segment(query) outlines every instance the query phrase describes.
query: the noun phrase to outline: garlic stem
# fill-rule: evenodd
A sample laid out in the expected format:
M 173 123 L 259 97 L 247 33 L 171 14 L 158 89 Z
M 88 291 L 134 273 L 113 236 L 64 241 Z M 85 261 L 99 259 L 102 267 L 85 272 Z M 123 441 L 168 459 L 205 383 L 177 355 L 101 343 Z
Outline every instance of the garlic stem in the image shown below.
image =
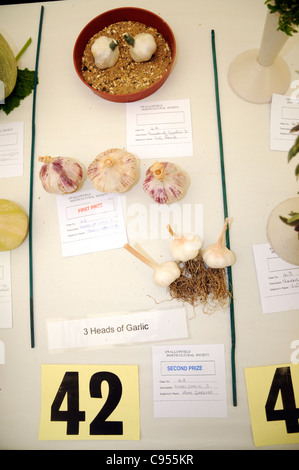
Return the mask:
M 38 156 L 38 161 L 39 161 L 46 164 L 51 163 L 55 160 L 55 158 L 50 156 L 40 156 L 39 158 Z
M 144 256 L 134 248 L 130 245 L 127 242 L 124 246 L 124 248 L 132 254 L 141 261 L 153 269 L 155 269 L 158 265 L 158 264 L 150 260 Z
M 228 218 L 226 218 L 225 221 L 225 223 L 222 231 L 221 234 L 218 239 L 216 243 L 217 247 L 219 247 L 219 248 L 224 246 L 224 236 L 227 229 L 228 222 Z
M 172 228 L 168 223 L 167 228 L 171 236 L 173 236 L 175 238 L 179 238 L 179 237 L 173 230 Z
M 165 172 L 163 168 L 163 166 L 161 162 L 156 162 L 151 166 L 151 170 L 155 179 L 159 180 L 163 180 L 165 176 Z
M 135 40 L 129 33 L 125 33 L 124 32 L 123 37 L 127 43 L 133 47 L 134 47 L 135 41 Z

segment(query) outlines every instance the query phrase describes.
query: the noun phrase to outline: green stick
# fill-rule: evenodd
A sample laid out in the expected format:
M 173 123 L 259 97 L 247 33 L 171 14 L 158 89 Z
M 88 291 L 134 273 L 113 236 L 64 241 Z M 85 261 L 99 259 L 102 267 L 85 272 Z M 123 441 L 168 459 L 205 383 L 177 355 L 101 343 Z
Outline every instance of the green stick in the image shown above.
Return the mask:
M 31 36 L 27 41 L 23 47 L 19 52 L 15 58 L 16 61 L 18 61 L 18 60 L 22 55 L 31 43 L 32 41 Z
M 216 53 L 215 42 L 215 33 L 213 29 L 211 32 L 212 46 L 213 59 L 214 73 L 215 89 L 217 113 L 218 132 L 220 153 L 220 159 L 222 183 L 223 204 L 224 210 L 224 218 L 226 219 L 228 215 L 225 170 L 224 159 L 223 145 L 222 132 L 221 119 L 219 95 L 218 77 Z M 237 404 L 236 383 L 235 360 L 235 345 L 236 341 L 235 336 L 234 302 L 233 299 L 233 287 L 231 267 L 230 265 L 227 269 L 229 289 L 231 294 L 230 311 L 231 335 L 231 358 L 232 380 L 233 404 L 235 407 Z M 230 249 L 229 229 L 226 232 L 226 246 Z
M 43 18 L 44 8 L 42 5 L 41 7 L 40 19 L 39 26 L 37 48 L 36 54 L 35 73 L 33 96 L 32 123 L 32 131 L 31 154 L 30 179 L 30 189 L 29 212 L 29 271 L 30 293 L 30 323 L 31 343 L 31 347 L 34 348 L 35 346 L 34 323 L 34 313 L 33 290 L 33 265 L 32 242 L 32 226 L 33 198 L 33 186 L 34 164 L 35 133 L 35 119 L 36 97 L 36 91 L 38 79 L 38 66 L 40 47 L 41 35 Z

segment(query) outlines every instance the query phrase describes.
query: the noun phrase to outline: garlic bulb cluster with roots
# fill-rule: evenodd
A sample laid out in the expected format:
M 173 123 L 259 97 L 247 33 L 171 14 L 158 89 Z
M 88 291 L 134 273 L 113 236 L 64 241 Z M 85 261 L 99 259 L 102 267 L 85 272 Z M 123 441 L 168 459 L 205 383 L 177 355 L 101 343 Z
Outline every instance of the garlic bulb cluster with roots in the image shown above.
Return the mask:
M 174 237 L 170 244 L 170 251 L 174 259 L 179 260 L 184 262 L 192 259 L 196 258 L 203 244 L 203 240 L 197 235 L 190 233 L 185 234 L 182 236 L 175 234 L 169 224 L 167 227 L 170 233 Z
M 183 197 L 187 189 L 188 181 L 187 176 L 179 167 L 172 163 L 168 162 L 156 162 L 147 170 L 143 184 L 143 189 L 153 200 L 159 204 L 168 204 L 177 201 Z
M 221 234 L 216 243 L 212 244 L 205 248 L 202 254 L 202 257 L 205 263 L 211 268 L 217 269 L 227 267 L 232 265 L 235 263 L 236 259 L 235 253 L 225 246 L 224 236 L 227 229 L 228 222 L 228 218 L 226 218 L 224 226 Z
M 127 243 L 123 247 L 141 261 L 150 267 L 153 271 L 153 280 L 155 284 L 161 287 L 167 287 L 173 282 L 180 276 L 180 269 L 174 261 L 167 261 L 163 263 L 156 263 L 150 260 L 144 256 L 133 247 Z
M 129 190 L 137 181 L 138 177 L 137 172 L 138 163 L 136 158 L 133 154 L 121 149 L 109 149 L 98 155 L 88 167 L 88 176 L 91 180 L 94 186 L 98 191 L 108 193 L 122 193 Z

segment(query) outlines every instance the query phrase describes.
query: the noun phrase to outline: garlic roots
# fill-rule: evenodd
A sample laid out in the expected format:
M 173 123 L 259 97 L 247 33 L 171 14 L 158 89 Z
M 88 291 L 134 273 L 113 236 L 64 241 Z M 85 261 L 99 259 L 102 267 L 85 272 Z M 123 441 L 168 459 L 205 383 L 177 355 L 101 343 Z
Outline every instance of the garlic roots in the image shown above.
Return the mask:
M 221 234 L 219 238 L 215 244 L 210 245 L 204 249 L 203 254 L 202 252 L 202 257 L 207 266 L 211 268 L 224 268 L 232 265 L 236 262 L 236 257 L 234 253 L 224 245 L 224 236 L 227 229 L 228 222 L 228 218 L 226 218 L 224 226 Z
M 203 244 L 203 240 L 197 235 L 189 233 L 184 235 L 181 237 L 173 232 L 173 231 L 169 224 L 167 227 L 170 233 L 174 238 L 170 243 L 170 251 L 174 259 L 185 262 L 196 258 Z
M 126 32 L 123 36 L 126 41 L 129 45 L 130 54 L 132 58 L 135 62 L 144 62 L 150 60 L 152 56 L 155 52 L 157 48 L 156 42 L 154 38 L 151 34 L 147 33 L 141 33 L 137 34 L 134 38 Z
M 95 65 L 100 69 L 104 69 L 109 68 L 115 65 L 118 60 L 119 56 L 119 51 L 118 42 L 114 39 L 104 36 L 100 36 L 102 37 L 97 38 L 95 42 L 91 45 L 91 53 L 93 54 Z
M 155 284 L 161 287 L 167 287 L 179 277 L 181 273 L 179 268 L 177 264 L 173 261 L 169 261 L 159 264 L 152 261 L 145 257 L 131 246 L 127 243 L 123 247 L 141 261 L 150 267 L 153 271 L 153 280 Z
M 144 191 L 159 204 L 169 204 L 181 198 L 185 194 L 187 187 L 187 177 L 185 173 L 172 163 L 166 162 L 156 162 L 147 170 L 143 184 Z
M 88 176 L 97 190 L 101 192 L 110 193 L 122 193 L 130 189 L 137 181 L 137 159 L 133 154 L 121 149 L 109 149 L 98 155 L 88 167 Z
M 81 165 L 73 160 L 72 158 L 66 157 L 56 157 L 44 156 L 37 159 L 43 163 L 39 173 L 39 176 L 43 187 L 48 193 L 58 194 L 71 193 L 77 190 L 83 177 L 83 171 Z

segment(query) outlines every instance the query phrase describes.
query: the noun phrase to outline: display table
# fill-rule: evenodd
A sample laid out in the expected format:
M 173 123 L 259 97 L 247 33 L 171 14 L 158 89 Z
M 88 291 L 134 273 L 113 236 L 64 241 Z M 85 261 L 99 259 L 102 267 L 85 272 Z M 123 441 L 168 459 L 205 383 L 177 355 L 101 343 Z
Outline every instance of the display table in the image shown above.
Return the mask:
M 20 60 L 19 67 L 34 70 L 41 5 L 44 9 L 38 72 L 39 82 L 36 93 L 33 205 L 33 276 L 35 345 L 31 347 L 30 337 L 29 266 L 28 239 L 11 254 L 12 327 L 0 329 L 0 338 L 5 350 L 4 364 L 0 364 L 0 449 L 114 450 L 187 449 L 199 450 L 232 449 L 255 450 L 245 377 L 245 368 L 290 364 L 294 341 L 299 339 L 299 309 L 263 314 L 252 246 L 268 243 L 266 228 L 270 212 L 282 201 L 297 196 L 298 186 L 291 164 L 287 165 L 287 152 L 270 150 L 270 104 L 254 105 L 237 97 L 228 85 L 227 74 L 230 63 L 241 51 L 259 47 L 267 9 L 262 0 L 209 0 L 189 0 L 184 4 L 178 0 L 131 1 L 129 6 L 149 9 L 163 18 L 171 26 L 177 45 L 176 62 L 165 85 L 143 101 L 190 100 L 193 140 L 193 156 L 181 156 L 168 159 L 179 165 L 191 177 L 187 194 L 178 204 L 180 214 L 191 212 L 191 227 L 202 230 L 205 246 L 215 242 L 221 232 L 224 218 L 211 39 L 211 29 L 215 31 L 226 179 L 227 200 L 231 224 L 230 244 L 238 259 L 232 268 L 236 338 L 236 371 L 237 405 L 233 404 L 230 356 L 231 336 L 229 308 L 206 315 L 201 308 L 185 304 L 188 330 L 188 337 L 85 348 L 78 347 L 55 351 L 49 349 L 48 326 L 51 321 L 115 316 L 183 306 L 181 302 L 171 301 L 167 290 L 153 284 L 151 270 L 122 248 L 118 248 L 64 257 L 62 251 L 56 196 L 45 192 L 40 184 L 38 155 L 74 157 L 86 167 L 98 154 L 109 148 L 127 148 L 126 104 L 109 102 L 98 97 L 85 87 L 75 73 L 72 54 L 76 38 L 87 23 L 106 9 L 124 6 L 113 0 L 106 6 L 95 0 L 65 1 L 0 6 L 0 30 L 16 54 L 31 35 L 32 43 Z M 51 365 L 137 365 L 139 374 L 140 439 L 39 439 L 40 417 L 44 399 L 41 392 L 42 366 Z M 152 347 L 160 345 L 220 345 L 224 345 L 227 406 L 227 417 L 153 417 L 153 366 Z M 154 162 L 152 158 L 140 159 L 140 181 L 122 199 L 129 242 L 160 263 L 169 259 L 169 234 L 165 235 L 164 219 L 153 217 L 151 210 L 153 203 L 141 188 L 147 168 Z M 0 111 L 0 125 L 24 121 L 24 157 L 23 176 L 0 178 L 0 197 L 17 201 L 29 212 L 33 93 L 8 115 Z M 282 55 L 291 70 L 292 85 L 286 94 L 291 94 L 298 85 L 298 62 L 299 36 L 293 35 L 283 48 Z M 298 443 L 279 443 L 261 448 L 291 450 L 299 448 Z M 202 225 L 198 211 L 203 207 Z

